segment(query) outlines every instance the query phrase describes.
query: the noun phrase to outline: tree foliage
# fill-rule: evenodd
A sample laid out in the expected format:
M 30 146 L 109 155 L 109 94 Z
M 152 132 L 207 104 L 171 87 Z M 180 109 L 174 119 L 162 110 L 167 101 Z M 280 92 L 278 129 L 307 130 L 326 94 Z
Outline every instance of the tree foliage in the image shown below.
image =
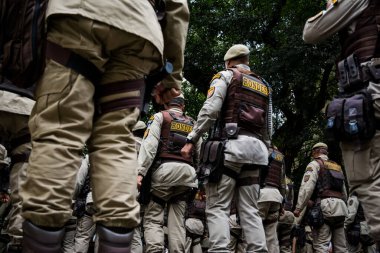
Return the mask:
M 275 132 L 272 140 L 286 156 L 287 173 L 293 175 L 297 182 L 309 160 L 310 148 L 317 141 L 326 141 L 323 132 L 325 122 L 323 116 L 323 109 L 328 101 L 335 93 L 337 88 L 335 78 L 334 60 L 340 51 L 336 37 L 317 45 L 307 45 L 302 39 L 303 26 L 308 18 L 314 15 L 324 8 L 324 1 L 284 0 L 276 0 L 272 1 L 262 0 L 249 1 L 245 0 L 192 0 L 190 4 L 191 17 L 186 52 L 184 74 L 187 80 L 198 88 L 200 92 L 205 93 L 209 86 L 209 81 L 214 74 L 224 68 L 223 56 L 230 46 L 234 44 L 244 44 L 250 47 L 251 51 L 250 65 L 253 70 L 271 84 L 273 91 L 274 114 Z M 337 143 L 328 143 L 330 147 L 330 158 L 340 161 L 340 151 Z

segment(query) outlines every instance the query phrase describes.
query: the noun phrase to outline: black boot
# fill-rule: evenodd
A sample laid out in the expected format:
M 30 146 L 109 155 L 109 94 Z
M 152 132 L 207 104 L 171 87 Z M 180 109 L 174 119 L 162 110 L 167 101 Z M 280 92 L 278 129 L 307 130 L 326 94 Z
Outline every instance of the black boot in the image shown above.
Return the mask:
M 133 230 L 120 228 L 108 228 L 101 225 L 97 223 L 97 233 L 99 237 L 99 248 L 98 253 L 106 253 L 110 252 L 115 253 L 131 253 L 131 243 L 133 236 Z
M 29 221 L 23 221 L 23 253 L 61 253 L 61 245 L 65 232 L 63 228 L 60 229 L 56 228 L 43 228 L 35 225 Z

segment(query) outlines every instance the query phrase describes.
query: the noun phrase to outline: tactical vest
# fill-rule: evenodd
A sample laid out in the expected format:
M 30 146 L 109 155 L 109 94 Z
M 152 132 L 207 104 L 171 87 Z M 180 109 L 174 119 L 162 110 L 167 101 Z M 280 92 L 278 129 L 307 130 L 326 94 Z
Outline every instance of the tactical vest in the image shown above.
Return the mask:
M 159 152 L 158 153 L 158 157 L 162 159 L 171 159 L 179 161 L 183 161 L 187 163 L 192 164 L 192 158 L 185 158 L 181 155 L 181 151 L 182 147 L 186 144 L 186 137 L 192 130 L 194 123 L 193 119 L 181 113 L 170 111 L 162 111 L 163 117 L 163 121 L 161 131 Z
M 269 157 L 268 170 L 267 176 L 266 176 L 265 180 L 265 184 L 271 186 L 278 188 L 280 189 L 283 170 L 284 157 L 282 153 L 277 150 L 273 150 Z
M 337 198 L 343 198 L 344 181 L 344 175 L 342 171 L 341 166 L 334 162 L 329 160 L 325 161 L 319 158 L 314 160 L 317 161 L 320 167 L 318 176 L 317 185 L 316 190 L 317 188 L 317 196 L 322 199 L 330 197 Z
M 376 0 L 370 0 L 369 5 L 355 20 L 356 24 L 354 33 L 350 34 L 349 35 L 347 31 L 340 33 L 340 37 L 342 46 L 342 53 L 341 58 L 344 59 L 350 55 L 354 53 L 358 57 L 359 63 L 365 62 L 369 60 L 380 56 L 380 49 L 378 43 L 379 31 L 378 27 L 380 24 L 380 2 Z
M 228 86 L 226 99 L 223 105 L 222 112 L 222 119 L 224 123 L 237 123 L 239 127 L 243 128 L 247 131 L 258 134 L 267 126 L 267 115 L 269 104 L 269 87 L 257 76 L 254 73 L 235 68 L 230 68 L 229 70 L 233 71 L 233 77 L 231 82 Z

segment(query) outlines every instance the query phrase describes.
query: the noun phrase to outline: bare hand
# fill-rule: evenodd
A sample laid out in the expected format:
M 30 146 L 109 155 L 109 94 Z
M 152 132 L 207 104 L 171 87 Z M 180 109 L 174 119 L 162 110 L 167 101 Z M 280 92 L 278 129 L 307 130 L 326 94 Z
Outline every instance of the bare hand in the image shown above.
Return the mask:
M 187 158 L 191 158 L 193 147 L 194 149 L 194 145 L 191 143 L 186 143 L 182 149 L 181 148 L 181 153 L 182 157 Z
M 164 104 L 170 102 L 171 99 L 180 95 L 181 93 L 182 92 L 178 89 L 174 88 L 165 88 L 163 84 L 161 83 L 160 83 L 156 85 L 153 91 L 153 96 L 157 104 Z
M 143 177 L 142 175 L 138 175 L 137 180 L 137 187 L 139 191 L 140 191 L 142 183 Z

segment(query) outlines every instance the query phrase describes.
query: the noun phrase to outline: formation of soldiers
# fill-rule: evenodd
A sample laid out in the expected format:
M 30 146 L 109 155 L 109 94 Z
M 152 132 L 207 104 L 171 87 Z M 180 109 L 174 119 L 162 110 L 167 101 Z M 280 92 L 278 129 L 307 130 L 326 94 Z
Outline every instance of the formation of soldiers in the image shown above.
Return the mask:
M 303 35 L 306 42 L 316 43 L 340 31 L 342 36 L 342 54 L 338 62 L 339 94 L 327 108 L 328 132 L 341 143 L 345 172 L 341 166 L 328 158 L 328 146 L 321 141 L 311 147 L 311 161 L 305 169 L 297 200 L 293 206 L 294 185 L 285 174 L 284 156 L 272 142 L 272 90 L 267 81 L 252 71 L 249 65 L 250 48 L 241 44 L 234 45 L 224 55 L 225 69 L 212 76 L 206 100 L 195 120 L 185 114 L 185 98 L 180 90 L 189 13 L 186 1 L 165 1 L 165 25 L 161 26 L 153 13 L 159 14 L 162 8 L 148 1 L 126 2 L 121 5 L 100 1 L 87 5 L 78 0 L 67 1 L 51 0 L 47 12 L 48 46 L 46 67 L 34 91 L 19 89 L 6 80 L 0 84 L 0 135 L 2 144 L 0 148 L 1 194 L 2 240 L 3 251 L 32 253 L 87 252 L 93 247 L 95 252 L 270 252 L 379 252 L 380 242 L 380 182 L 379 145 L 380 75 L 376 70 L 380 53 L 378 42 L 380 3 L 374 0 L 350 1 L 328 1 L 326 9 L 306 22 Z M 163 66 L 165 58 L 173 62 L 173 68 L 152 91 L 153 98 L 164 108 L 151 116 L 146 124 L 138 120 L 144 103 L 145 77 Z M 72 63 L 61 59 L 76 59 L 96 72 L 95 76 Z M 131 22 L 136 26 L 122 25 Z

